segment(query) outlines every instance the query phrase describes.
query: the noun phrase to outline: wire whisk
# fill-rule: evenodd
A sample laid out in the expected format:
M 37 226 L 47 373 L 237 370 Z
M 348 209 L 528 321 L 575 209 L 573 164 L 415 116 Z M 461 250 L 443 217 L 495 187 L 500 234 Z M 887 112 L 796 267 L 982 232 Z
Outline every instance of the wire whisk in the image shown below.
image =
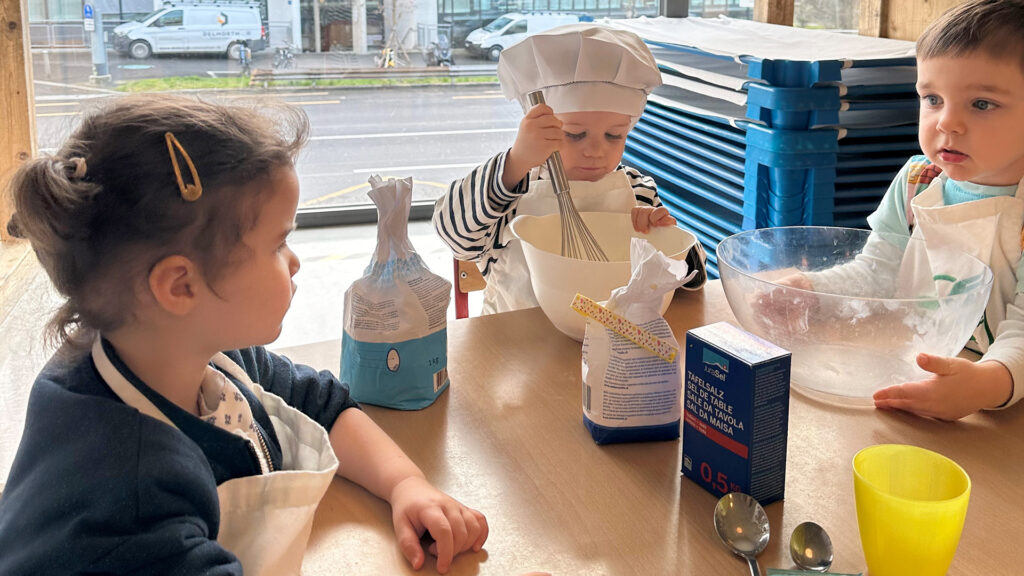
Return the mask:
M 560 154 L 556 149 L 547 160 L 546 164 L 552 181 L 559 208 L 561 235 L 561 255 L 573 259 L 608 262 L 608 258 L 579 213 L 569 192 L 569 182 L 565 172 Z M 542 91 L 533 91 L 526 96 L 531 107 L 545 102 Z

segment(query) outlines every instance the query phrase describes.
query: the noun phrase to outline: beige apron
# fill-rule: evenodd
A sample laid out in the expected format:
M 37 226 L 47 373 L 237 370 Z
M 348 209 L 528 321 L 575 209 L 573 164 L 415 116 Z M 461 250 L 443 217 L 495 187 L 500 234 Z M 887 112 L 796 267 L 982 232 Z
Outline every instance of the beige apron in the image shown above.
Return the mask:
M 498 261 L 491 264 L 484 293 L 482 312 L 487 314 L 534 307 L 539 305 L 533 292 L 529 272 L 520 242 L 511 233 L 510 229 L 506 226 L 501 241 L 505 246 Z M 570 193 L 578 212 L 612 212 L 629 213 L 636 204 L 635 194 L 624 171 L 616 170 L 596 182 L 582 181 L 570 181 Z M 540 216 L 558 212 L 558 203 L 550 179 L 539 180 L 533 179 L 530 184 L 530 190 L 520 198 L 516 206 L 516 214 Z M 481 271 L 485 264 L 480 262 Z
M 1006 316 L 1006 305 L 1013 300 L 1017 289 L 1016 266 L 1022 255 L 1022 230 L 1024 226 L 1024 179 L 1018 186 L 1015 196 L 1000 196 L 946 206 L 943 202 L 942 190 L 946 175 L 938 175 L 925 190 L 910 201 L 914 219 L 912 238 L 922 239 L 926 242 L 912 242 L 901 266 L 901 284 L 911 293 L 922 293 L 928 286 L 922 282 L 935 286 L 934 281 L 920 274 L 904 273 L 905 270 L 921 270 L 921 258 L 926 258 L 934 273 L 960 278 L 969 273 L 958 273 L 958 263 L 945 256 L 947 250 L 951 248 L 971 254 L 990 267 L 994 278 L 992 291 L 986 307 L 984 319 L 973 334 L 980 352 L 984 353 L 992 342 L 998 326 Z
M 315 511 L 334 476 L 338 462 L 330 444 L 327 431 L 305 415 L 251 381 L 243 369 L 222 353 L 212 358 L 215 365 L 252 391 L 263 405 L 269 415 L 282 448 L 283 470 L 261 475 L 238 478 L 222 483 L 217 489 L 220 507 L 220 525 L 218 543 L 238 557 L 247 576 L 279 576 L 299 574 Z M 142 413 L 173 426 L 172 421 L 120 374 L 107 357 L 98 337 L 92 348 L 93 359 L 102 377 L 119 398 Z

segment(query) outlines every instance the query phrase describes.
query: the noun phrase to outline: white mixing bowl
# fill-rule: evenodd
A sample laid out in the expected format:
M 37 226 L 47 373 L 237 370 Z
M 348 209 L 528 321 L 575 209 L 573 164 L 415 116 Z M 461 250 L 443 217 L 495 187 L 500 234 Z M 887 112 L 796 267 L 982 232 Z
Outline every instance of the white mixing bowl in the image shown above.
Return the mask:
M 646 238 L 660 252 L 681 261 L 697 240 L 693 234 L 675 226 L 653 228 L 647 235 L 634 231 L 629 213 L 583 212 L 581 216 L 608 257 L 608 262 L 577 260 L 561 256 L 561 232 L 559 215 L 534 216 L 520 215 L 510 224 L 513 235 L 520 239 L 531 276 L 531 283 L 539 304 L 551 322 L 562 332 L 578 341 L 583 341 L 586 320 L 569 306 L 578 292 L 600 302 L 607 300 L 614 289 L 626 285 L 631 275 L 629 256 L 631 237 Z M 670 292 L 664 296 L 661 308 L 662 314 L 667 308 L 674 294 Z

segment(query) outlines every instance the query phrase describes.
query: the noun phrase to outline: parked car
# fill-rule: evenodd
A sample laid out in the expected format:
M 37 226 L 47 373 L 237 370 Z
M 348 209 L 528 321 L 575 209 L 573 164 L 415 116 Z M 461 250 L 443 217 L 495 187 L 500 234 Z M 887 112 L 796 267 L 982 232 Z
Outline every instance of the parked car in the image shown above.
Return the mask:
M 530 35 L 562 25 L 594 20 L 589 15 L 581 14 L 546 12 L 529 12 L 525 13 L 506 13 L 485 26 L 475 30 L 466 37 L 465 46 L 469 52 L 479 55 L 485 55 L 491 60 L 498 60 L 502 50 Z
M 152 54 L 177 53 L 202 53 L 217 52 L 226 54 L 230 58 L 237 59 L 241 48 L 246 45 L 253 52 L 266 49 L 269 40 L 266 26 L 262 22 L 259 2 L 218 2 L 184 3 L 170 3 L 138 20 L 119 25 L 114 29 L 113 42 L 115 49 L 139 59 L 147 58 Z

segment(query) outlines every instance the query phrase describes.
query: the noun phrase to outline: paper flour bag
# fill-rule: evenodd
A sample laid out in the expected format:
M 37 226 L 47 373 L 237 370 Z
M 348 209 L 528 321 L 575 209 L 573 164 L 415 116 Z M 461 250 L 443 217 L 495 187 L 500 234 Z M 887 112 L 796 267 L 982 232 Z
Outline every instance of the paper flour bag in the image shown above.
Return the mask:
M 347 289 L 344 300 L 341 380 L 349 384 L 353 398 L 359 402 L 401 409 L 419 409 L 430 405 L 448 385 L 446 345 L 446 321 L 452 283 L 430 271 L 413 248 L 408 237 L 408 218 L 411 205 L 412 178 L 383 180 L 372 175 L 370 197 L 378 209 L 377 243 L 375 252 L 363 276 Z
M 674 260 L 659 252 L 646 240 L 634 237 L 631 244 L 632 276 L 627 286 L 613 290 L 605 307 L 595 303 L 584 314 L 588 317 L 582 351 L 583 403 L 584 424 L 597 444 L 675 439 L 679 437 L 681 410 L 680 398 L 682 381 L 677 342 L 669 325 L 658 312 L 664 293 L 674 290 L 693 277 L 686 262 Z

